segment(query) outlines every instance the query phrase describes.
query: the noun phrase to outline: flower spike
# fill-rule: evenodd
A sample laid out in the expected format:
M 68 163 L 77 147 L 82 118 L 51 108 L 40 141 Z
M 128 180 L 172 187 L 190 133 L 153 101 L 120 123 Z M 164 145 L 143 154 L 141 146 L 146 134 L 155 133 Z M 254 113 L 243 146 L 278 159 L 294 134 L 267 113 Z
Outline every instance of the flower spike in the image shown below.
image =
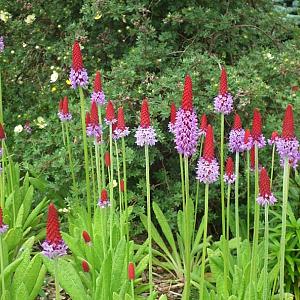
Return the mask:
M 267 172 L 265 168 L 262 168 L 260 172 L 259 185 L 259 195 L 257 199 L 257 203 L 262 206 L 270 205 L 274 205 L 277 201 L 273 194 L 271 191 L 270 180 Z

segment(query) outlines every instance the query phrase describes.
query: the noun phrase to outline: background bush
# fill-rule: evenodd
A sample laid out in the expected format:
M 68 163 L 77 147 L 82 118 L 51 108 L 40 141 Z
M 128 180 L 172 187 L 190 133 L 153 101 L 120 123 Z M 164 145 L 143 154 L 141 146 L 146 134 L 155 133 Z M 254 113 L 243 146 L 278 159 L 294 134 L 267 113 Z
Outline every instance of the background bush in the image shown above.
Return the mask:
M 150 101 L 153 124 L 158 131 L 160 144 L 151 150 L 153 199 L 159 203 L 163 210 L 169 209 L 168 216 L 173 221 L 181 202 L 179 169 L 171 135 L 167 131 L 169 106 L 173 100 L 179 106 L 182 92 L 184 75 L 188 72 L 192 76 L 195 106 L 199 115 L 206 112 L 218 135 L 219 117 L 213 113 L 213 98 L 218 92 L 219 63 L 227 65 L 230 89 L 235 98 L 235 110 L 241 114 L 245 126 L 250 126 L 253 108 L 258 107 L 263 115 L 265 136 L 269 137 L 273 130 L 280 130 L 284 107 L 289 103 L 300 108 L 299 84 L 300 60 L 299 29 L 296 21 L 290 14 L 297 15 L 298 9 L 294 2 L 262 0 L 256 1 L 187 1 L 150 1 L 84 0 L 64 1 L 60 0 L 46 1 L 10 1 L 0 0 L 0 34 L 5 36 L 6 49 L 0 60 L 4 81 L 5 126 L 9 136 L 8 141 L 17 159 L 23 162 L 23 168 L 28 169 L 45 179 L 60 200 L 61 206 L 65 206 L 71 194 L 64 188 L 71 185 L 66 151 L 62 146 L 60 123 L 56 115 L 59 99 L 66 95 L 70 97 L 73 117 L 72 136 L 76 158 L 76 173 L 83 178 L 83 163 L 81 147 L 79 104 L 78 96 L 70 88 L 67 82 L 71 58 L 71 48 L 75 38 L 79 39 L 83 49 L 84 62 L 92 82 L 96 70 L 101 70 L 105 95 L 114 101 L 116 107 L 124 105 L 127 121 L 131 128 L 138 126 L 140 101 L 146 96 Z M 143 210 L 145 204 L 143 151 L 134 146 L 134 138 L 132 134 L 128 140 L 129 182 L 131 203 L 135 203 L 135 215 Z M 210 209 L 219 216 L 220 205 L 218 187 L 211 188 Z M 31 136 L 24 132 L 14 134 L 14 126 L 23 124 L 29 119 L 34 130 Z M 269 168 L 270 148 L 262 151 L 262 159 Z M 50 77 L 54 70 L 58 73 L 58 80 L 50 84 Z M 226 118 L 227 131 L 232 123 L 232 116 Z M 218 233 L 219 219 L 210 231 Z M 300 109 L 295 109 L 295 120 L 300 119 Z M 85 189 L 83 180 L 80 189 Z M 92 91 L 92 83 L 87 95 Z M 141 231 L 139 224 L 135 230 Z M 288 7 L 294 8 L 292 13 Z

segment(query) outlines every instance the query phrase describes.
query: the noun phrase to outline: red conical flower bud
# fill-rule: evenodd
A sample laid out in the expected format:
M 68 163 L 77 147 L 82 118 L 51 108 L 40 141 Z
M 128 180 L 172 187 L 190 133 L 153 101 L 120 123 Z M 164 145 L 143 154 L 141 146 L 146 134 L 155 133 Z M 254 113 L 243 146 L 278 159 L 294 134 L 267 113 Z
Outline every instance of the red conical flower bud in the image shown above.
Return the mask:
M 108 200 L 108 196 L 107 191 L 106 189 L 102 189 L 101 194 L 101 200 L 102 202 L 106 202 Z
M 244 145 L 245 144 L 249 143 L 251 135 L 250 130 L 248 127 L 245 131 L 244 141 Z
M 143 128 L 148 128 L 150 125 L 150 117 L 148 103 L 147 99 L 144 99 L 142 103 L 141 112 L 140 118 L 141 118 L 140 122 L 140 126 Z
M 115 116 L 113 104 L 111 100 L 109 100 L 107 104 L 106 111 L 106 120 L 112 122 L 115 118 Z
M 117 124 L 117 128 L 123 131 L 123 129 L 124 131 L 126 126 L 125 125 L 124 114 L 123 107 L 121 107 L 118 109 Z
M 273 131 L 271 136 L 271 140 L 274 141 L 277 137 L 278 139 L 279 135 L 277 131 Z
M 68 114 L 69 112 L 68 104 L 68 100 L 67 96 L 65 96 L 63 102 L 62 113 L 64 114 Z
M 260 173 L 259 184 L 259 191 L 260 195 L 264 197 L 264 196 L 271 195 L 270 180 L 267 172 L 265 168 L 262 168 Z
M 282 137 L 285 139 L 290 139 L 294 138 L 295 134 L 294 129 L 294 121 L 293 112 L 293 108 L 291 104 L 289 104 L 286 109 L 284 118 L 283 122 L 282 131 Z
M 106 151 L 104 155 L 105 163 L 106 167 L 110 167 L 111 163 L 110 156 L 110 154 L 107 150 L 107 153 Z
M 62 98 L 59 103 L 59 112 L 62 113 L 63 111 L 63 104 L 64 102 Z
M 175 124 L 176 120 L 176 107 L 174 102 L 173 101 L 170 107 L 170 122 L 171 124 Z
M 4 223 L 3 225 L 3 211 L 1 207 L 0 208 L 0 227 L 3 227 Z
M 96 103 L 94 100 L 91 105 L 91 111 L 90 115 L 91 123 L 96 125 L 100 124 L 99 123 L 98 108 Z
M 2 140 L 6 138 L 6 137 L 3 125 L 0 123 L 0 140 Z
M 135 278 L 135 268 L 133 263 L 131 262 L 129 262 L 128 269 L 128 279 L 130 280 L 134 280 Z
M 250 151 L 250 167 L 253 171 L 255 168 L 255 147 L 252 147 Z
M 80 46 L 78 42 L 79 41 L 75 41 L 73 46 L 72 57 L 72 66 L 75 71 L 77 71 L 83 69 L 83 64 L 81 51 Z
M 203 156 L 206 160 L 210 162 L 211 161 L 214 159 L 214 142 L 213 129 L 211 125 L 208 125 L 207 127 L 207 131 L 204 146 L 204 152 Z
M 234 163 L 232 158 L 230 157 L 228 157 L 226 161 L 226 175 L 230 176 L 233 175 L 234 171 Z
M 99 71 L 97 71 L 95 76 L 94 85 L 94 92 L 98 92 L 102 91 L 102 87 L 101 76 Z
M 91 120 L 90 113 L 88 112 L 86 112 L 85 123 L 86 121 L 86 126 L 90 125 L 91 124 Z
M 83 240 L 84 238 L 85 243 L 90 243 L 91 241 L 90 235 L 89 235 L 87 231 L 83 231 L 82 234 Z
M 48 208 L 47 228 L 46 229 L 46 240 L 51 244 L 56 245 L 61 242 L 62 239 L 60 231 L 59 224 L 58 214 L 56 208 L 53 203 L 51 203 Z
M 251 135 L 253 139 L 255 141 L 259 139 L 262 133 L 262 124 L 261 115 L 258 109 L 257 108 L 254 110 L 252 126 L 252 131 Z
M 204 130 L 204 132 L 207 128 L 207 124 L 208 126 L 207 122 L 207 118 L 206 114 L 202 114 L 201 118 L 200 129 Z
M 234 121 L 233 129 L 236 130 L 242 129 L 242 123 L 239 115 L 237 114 L 235 114 Z
M 182 109 L 187 110 L 192 110 L 193 108 L 193 104 L 192 83 L 191 77 L 188 75 L 186 75 L 184 85 L 184 89 L 182 97 Z
M 220 78 L 219 91 L 220 94 L 223 95 L 227 93 L 228 92 L 227 77 L 227 73 L 224 67 L 222 67 Z
M 82 263 L 82 268 L 84 272 L 88 273 L 90 271 L 89 264 L 88 265 L 87 261 L 83 260 Z
M 125 184 L 124 183 L 124 179 L 121 179 L 120 182 L 120 191 L 123 192 L 124 192 Z

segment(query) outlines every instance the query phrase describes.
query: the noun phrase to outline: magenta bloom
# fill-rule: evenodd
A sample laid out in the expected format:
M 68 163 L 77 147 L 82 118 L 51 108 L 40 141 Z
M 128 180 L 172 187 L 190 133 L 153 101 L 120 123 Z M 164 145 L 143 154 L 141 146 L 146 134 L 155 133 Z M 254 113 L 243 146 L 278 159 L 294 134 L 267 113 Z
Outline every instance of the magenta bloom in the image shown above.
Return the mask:
M 204 147 L 204 152 L 203 156 L 199 159 L 197 166 L 196 175 L 196 179 L 205 184 L 210 184 L 218 180 L 219 174 L 219 166 L 217 161 L 214 155 L 214 143 L 213 130 L 211 126 L 212 125 L 208 125 L 207 130 Z
M 76 89 L 78 87 L 86 87 L 88 84 L 88 75 L 86 70 L 83 65 L 82 55 L 78 41 L 75 41 L 73 46 L 72 59 L 72 65 L 70 73 L 70 78 L 71 84 L 73 89 Z
M 243 145 L 244 151 L 250 151 L 253 145 L 253 138 L 252 140 L 250 129 L 247 128 L 245 131 L 244 140 L 244 147 Z
M 98 201 L 98 206 L 101 208 L 105 208 L 110 206 L 111 205 L 110 203 L 106 189 L 103 189 L 101 192 L 101 196 Z
M 220 80 L 219 93 L 217 97 L 215 97 L 214 102 L 214 106 L 215 112 L 220 113 L 227 115 L 231 113 L 233 109 L 233 99 L 232 95 L 228 92 L 227 81 L 227 74 L 225 68 L 222 68 L 221 73 Z
M 256 108 L 254 111 L 253 116 L 252 127 L 252 131 L 251 136 L 253 141 L 253 145 L 257 145 L 258 148 L 263 148 L 266 144 L 265 138 L 262 133 L 262 120 L 261 115 L 258 109 Z
M 129 135 L 130 132 L 128 127 L 125 124 L 125 119 L 124 114 L 123 107 L 118 108 L 117 123 L 114 123 L 113 126 L 113 132 L 115 139 L 119 139 Z
M 270 185 L 270 181 L 269 177 L 265 168 L 262 168 L 260 172 L 259 185 L 259 194 L 257 199 L 257 203 L 262 206 L 270 205 L 274 205 L 277 201 L 275 197 L 271 191 Z
M 148 102 L 145 98 L 142 103 L 141 112 L 141 116 L 140 125 L 136 131 L 135 136 L 136 140 L 136 144 L 139 146 L 146 146 L 144 145 L 153 146 L 157 142 L 155 129 L 151 126 L 150 119 L 149 109 L 148 104 Z
M 70 112 L 69 113 L 68 103 L 68 99 L 66 95 L 63 100 L 60 100 L 59 106 L 59 110 L 58 115 L 59 119 L 63 122 L 70 121 L 72 118 L 72 116 Z
M 236 114 L 235 117 L 234 121 L 234 125 L 229 135 L 229 148 L 231 152 L 243 152 L 245 148 L 244 141 L 245 136 L 245 132 L 242 126 L 241 120 L 238 114 Z
M 102 127 L 99 123 L 98 109 L 97 106 L 96 102 L 92 102 L 91 109 L 91 111 L 88 118 L 86 118 L 86 130 L 87 136 L 92 137 L 94 137 L 97 141 L 98 143 L 99 139 L 102 135 Z M 100 139 L 100 144 L 102 140 L 103 139 Z
M 94 90 L 92 94 L 91 95 L 91 100 L 92 102 L 96 102 L 99 105 L 104 105 L 105 103 L 105 95 L 102 89 L 102 85 L 100 72 L 98 71 L 97 70 L 94 82 Z
M 4 40 L 3 36 L 0 36 L 0 53 L 3 52 L 5 47 Z
M 178 152 L 186 157 L 192 156 L 196 151 L 197 144 L 199 136 L 198 123 L 197 116 L 193 108 L 192 97 L 192 83 L 191 78 L 188 74 L 185 78 L 184 89 L 182 99 L 182 104 L 181 108 L 177 112 L 176 117 L 176 121 L 174 127 L 175 140 L 176 148 Z

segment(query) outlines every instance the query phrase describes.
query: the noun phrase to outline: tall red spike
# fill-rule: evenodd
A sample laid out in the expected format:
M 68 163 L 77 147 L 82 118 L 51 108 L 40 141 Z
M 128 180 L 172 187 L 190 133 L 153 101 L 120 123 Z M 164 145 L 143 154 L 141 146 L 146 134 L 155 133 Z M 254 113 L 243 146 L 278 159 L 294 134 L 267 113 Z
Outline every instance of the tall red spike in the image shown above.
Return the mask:
M 223 66 L 221 70 L 220 80 L 219 89 L 219 93 L 222 95 L 226 94 L 228 92 L 227 77 L 227 73 L 225 68 Z
M 68 114 L 69 112 L 68 103 L 68 99 L 66 95 L 63 100 L 62 109 L 62 113 L 64 114 Z
M 78 41 L 75 41 L 73 45 L 72 56 L 72 66 L 75 71 L 77 71 L 81 69 L 83 69 L 83 64 L 81 51 L 80 46 Z
M 48 214 L 46 232 L 46 238 L 49 243 L 55 245 L 59 243 L 62 239 L 60 231 L 60 227 L 59 223 L 58 214 L 56 208 L 53 203 L 51 203 L 48 208 Z
M 118 109 L 117 124 L 117 128 L 121 130 L 125 130 L 125 126 L 126 128 L 125 123 L 124 114 L 123 107 L 121 107 Z
M 213 129 L 211 125 L 208 125 L 207 128 L 206 139 L 205 137 L 204 152 L 203 157 L 210 162 L 211 161 L 214 159 L 214 140 Z
M 237 114 L 235 114 L 234 121 L 233 129 L 236 130 L 242 129 L 242 124 L 240 116 Z
M 261 196 L 271 195 L 270 179 L 267 172 L 265 168 L 262 168 L 260 173 L 259 184 L 259 192 Z
M 96 125 L 99 124 L 98 108 L 96 103 L 94 100 L 91 105 L 91 111 L 90 115 L 91 123 Z
M 193 102 L 192 85 L 192 81 L 190 76 L 188 75 L 186 75 L 184 84 L 184 88 L 182 98 L 182 109 L 187 110 L 192 110 L 193 108 Z
M 63 110 L 63 104 L 64 100 L 62 98 L 59 102 L 59 112 L 61 112 L 62 114 Z
M 102 88 L 101 75 L 99 71 L 97 71 L 95 76 L 94 85 L 94 92 L 98 92 L 102 91 Z
M 205 130 L 207 129 L 207 124 L 208 126 L 207 122 L 207 118 L 206 114 L 203 114 L 201 117 L 200 129 Z
M 258 108 L 254 109 L 253 118 L 252 127 L 252 131 L 251 135 L 253 139 L 254 140 L 258 140 L 262 133 L 262 122 L 261 115 L 258 109 L 256 109 Z
M 245 131 L 244 142 L 244 144 L 247 144 L 249 142 L 251 135 L 250 129 L 248 127 Z
M 113 104 L 111 100 L 109 100 L 107 104 L 106 111 L 106 120 L 111 121 L 113 121 L 115 119 L 115 115 L 114 108 Z
M 172 102 L 170 108 L 170 122 L 171 124 L 175 124 L 176 120 L 176 106 L 174 102 Z
M 230 157 L 228 157 L 226 161 L 226 175 L 231 176 L 229 175 L 233 175 L 234 171 L 234 163 L 232 158 Z
M 2 140 L 6 138 L 6 137 L 3 125 L 2 124 L 1 122 L 0 124 L 0 140 Z
M 144 99 L 142 103 L 140 119 L 140 126 L 143 128 L 147 128 L 151 125 L 150 120 L 149 107 L 147 99 Z
M 91 124 L 91 120 L 90 113 L 88 112 L 86 112 L 85 120 L 86 124 L 86 126 L 90 125 Z
M 293 108 L 291 104 L 289 104 L 286 109 L 284 118 L 283 122 L 282 131 L 282 137 L 285 139 L 291 139 L 295 137 L 294 125 Z

